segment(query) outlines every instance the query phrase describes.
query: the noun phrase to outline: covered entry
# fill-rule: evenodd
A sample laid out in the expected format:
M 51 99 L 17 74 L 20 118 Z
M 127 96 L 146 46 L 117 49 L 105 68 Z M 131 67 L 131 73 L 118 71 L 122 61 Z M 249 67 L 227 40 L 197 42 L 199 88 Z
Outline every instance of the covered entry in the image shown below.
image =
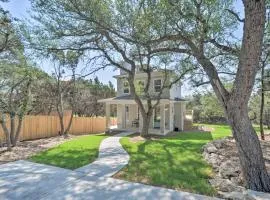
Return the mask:
M 179 130 L 183 130 L 183 121 L 184 117 L 183 110 L 184 106 L 182 106 L 183 102 L 181 101 L 172 101 L 168 99 L 161 99 L 159 104 L 154 111 L 151 120 L 149 128 L 149 133 L 153 134 L 164 135 L 171 131 L 172 131 L 176 128 Z M 106 128 L 109 129 L 111 128 L 110 119 L 111 105 L 117 105 L 117 129 L 124 129 L 140 131 L 142 129 L 143 121 L 141 114 L 136 103 L 133 99 L 129 99 L 125 96 L 123 97 L 118 97 L 100 100 L 98 101 L 106 104 Z

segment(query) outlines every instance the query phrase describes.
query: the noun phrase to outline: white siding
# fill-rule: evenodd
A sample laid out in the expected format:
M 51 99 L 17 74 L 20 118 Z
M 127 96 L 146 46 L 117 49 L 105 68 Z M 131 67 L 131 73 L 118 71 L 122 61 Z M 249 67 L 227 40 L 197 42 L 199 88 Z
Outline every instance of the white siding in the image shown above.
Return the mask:
M 170 99 L 172 99 L 172 100 L 176 98 L 181 98 L 181 83 L 177 83 L 175 84 L 174 84 L 170 90 Z

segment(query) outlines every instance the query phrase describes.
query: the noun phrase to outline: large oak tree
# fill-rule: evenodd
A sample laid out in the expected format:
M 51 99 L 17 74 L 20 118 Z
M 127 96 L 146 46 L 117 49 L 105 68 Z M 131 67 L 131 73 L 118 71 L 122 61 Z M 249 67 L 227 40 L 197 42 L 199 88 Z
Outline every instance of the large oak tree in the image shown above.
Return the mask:
M 181 71 L 180 75 L 176 77 L 171 77 L 168 68 L 172 68 L 173 64 L 167 65 L 168 63 L 164 57 L 160 57 L 157 52 L 153 51 L 149 45 L 141 45 L 141 43 L 149 38 L 143 38 L 146 36 L 145 31 L 149 31 L 142 22 L 144 10 L 140 9 L 140 5 L 134 2 L 116 1 L 75 1 L 73 0 L 59 1 L 54 0 L 46 1 L 32 1 L 33 13 L 33 19 L 39 22 L 40 27 L 32 26 L 32 33 L 28 36 L 35 35 L 35 38 L 29 36 L 29 41 L 35 49 L 50 50 L 75 50 L 82 51 L 87 55 L 88 63 L 93 63 L 91 72 L 106 68 L 108 66 L 113 66 L 124 71 L 127 75 L 127 80 L 129 83 L 130 93 L 139 107 L 143 122 L 141 135 L 145 136 L 148 135 L 149 126 L 154 109 L 158 106 L 163 92 L 181 79 L 185 73 L 189 71 L 194 66 L 189 65 Z M 157 63 L 164 66 L 162 70 L 165 77 L 160 92 L 154 94 L 150 91 L 152 76 L 152 71 L 162 69 Z M 136 86 L 135 75 L 138 68 L 147 75 L 146 82 L 143 88 L 143 94 L 137 91 Z
M 248 103 L 254 84 L 256 75 L 259 68 L 259 62 L 262 51 L 262 43 L 263 39 L 266 15 L 266 2 L 263 0 L 243 0 L 244 10 L 245 16 L 242 20 L 233 9 L 229 1 L 198 1 L 196 0 L 187 2 L 161 3 L 157 6 L 163 6 L 162 16 L 169 16 L 163 23 L 166 27 L 166 31 L 161 33 L 157 39 L 150 42 L 170 48 L 174 48 L 181 53 L 187 53 L 195 59 L 207 75 L 213 89 L 224 109 L 229 123 L 232 129 L 233 135 L 236 141 L 243 173 L 249 188 L 254 190 L 265 191 L 270 191 L 270 180 L 267 172 L 258 137 L 253 127 L 248 115 Z M 228 55 L 232 56 L 237 59 L 237 62 L 232 90 L 226 89 L 218 73 L 219 66 L 216 58 L 224 57 Z M 240 42 L 236 40 L 232 37 L 236 21 L 243 23 L 243 35 Z

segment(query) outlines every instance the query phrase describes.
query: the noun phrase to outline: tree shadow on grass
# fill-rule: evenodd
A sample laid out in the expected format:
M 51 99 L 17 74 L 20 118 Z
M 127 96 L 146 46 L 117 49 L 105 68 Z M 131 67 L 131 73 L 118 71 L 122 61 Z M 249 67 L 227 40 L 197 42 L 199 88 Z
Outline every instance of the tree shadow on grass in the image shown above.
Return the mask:
M 152 140 L 148 140 L 142 143 L 130 145 L 138 145 L 136 150 L 128 145 L 124 145 L 131 156 L 130 162 L 125 170 L 128 173 L 124 173 L 123 177 L 127 179 L 139 182 L 143 182 L 148 184 L 182 190 L 190 191 L 203 194 L 211 195 L 215 194 L 215 191 L 208 182 L 208 178 L 212 175 L 212 171 L 209 165 L 205 161 L 202 156 L 201 151 L 202 146 L 212 139 L 211 133 L 207 132 L 208 133 L 197 133 L 192 134 L 188 133 L 184 136 L 177 136 Z
M 171 139 L 178 138 L 176 139 L 185 140 L 205 140 L 209 141 L 213 140 L 213 137 L 211 132 L 201 131 L 202 132 L 197 131 L 199 132 L 193 131 L 195 132 L 180 132 L 175 135 L 170 137 L 166 137 L 166 138 Z

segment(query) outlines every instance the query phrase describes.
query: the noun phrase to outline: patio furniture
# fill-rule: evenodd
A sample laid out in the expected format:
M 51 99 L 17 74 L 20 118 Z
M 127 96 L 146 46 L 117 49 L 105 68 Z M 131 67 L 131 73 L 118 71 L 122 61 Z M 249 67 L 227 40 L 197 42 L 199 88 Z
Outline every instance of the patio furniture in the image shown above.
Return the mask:
M 132 121 L 132 127 L 134 127 L 138 128 L 139 126 L 139 119 L 136 119 Z

